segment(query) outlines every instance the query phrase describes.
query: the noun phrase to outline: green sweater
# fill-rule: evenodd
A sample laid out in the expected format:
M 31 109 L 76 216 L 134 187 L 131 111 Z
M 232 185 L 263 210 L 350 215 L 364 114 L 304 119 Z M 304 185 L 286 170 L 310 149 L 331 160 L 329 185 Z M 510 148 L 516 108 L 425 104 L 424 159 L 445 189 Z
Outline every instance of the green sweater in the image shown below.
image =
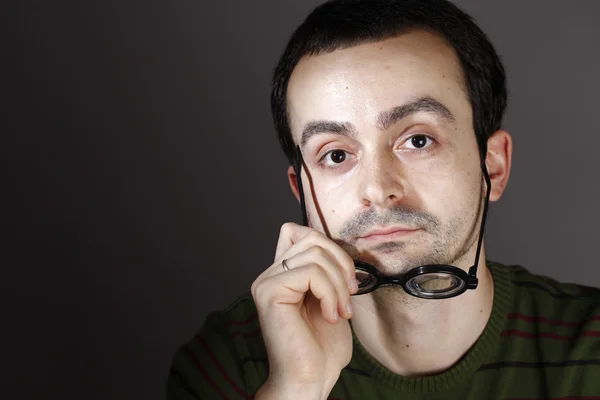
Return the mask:
M 507 266 L 487 261 L 493 276 L 495 292 L 492 313 L 484 331 L 472 348 L 455 366 L 440 374 L 424 377 L 406 377 L 395 374 L 383 366 L 366 351 L 353 333 L 354 341 L 352 359 L 342 372 L 328 399 L 400 399 L 404 400 L 493 399 L 509 399 L 600 400 L 600 290 L 573 284 L 560 283 L 546 277 L 535 275 L 518 266 Z M 258 321 L 254 301 L 249 293 L 238 299 L 223 311 L 209 315 L 199 333 L 175 354 L 167 385 L 168 400 L 251 399 L 268 376 L 267 354 Z

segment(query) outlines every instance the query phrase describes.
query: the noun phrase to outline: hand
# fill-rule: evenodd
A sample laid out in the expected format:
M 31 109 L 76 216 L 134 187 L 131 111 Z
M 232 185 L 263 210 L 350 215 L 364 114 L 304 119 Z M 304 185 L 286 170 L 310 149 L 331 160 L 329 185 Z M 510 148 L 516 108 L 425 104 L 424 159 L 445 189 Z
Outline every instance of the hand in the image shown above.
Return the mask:
M 287 392 L 290 388 L 302 388 L 327 397 L 339 377 L 340 372 L 350 361 L 352 354 L 352 334 L 347 320 L 353 316 L 350 307 L 350 294 L 357 292 L 354 263 L 351 257 L 338 245 L 323 234 L 311 228 L 292 223 L 286 223 L 281 228 L 274 263 L 253 282 L 251 290 L 255 302 L 268 355 L 270 374 L 266 385 L 273 391 Z M 286 260 L 287 272 L 282 267 L 282 260 Z

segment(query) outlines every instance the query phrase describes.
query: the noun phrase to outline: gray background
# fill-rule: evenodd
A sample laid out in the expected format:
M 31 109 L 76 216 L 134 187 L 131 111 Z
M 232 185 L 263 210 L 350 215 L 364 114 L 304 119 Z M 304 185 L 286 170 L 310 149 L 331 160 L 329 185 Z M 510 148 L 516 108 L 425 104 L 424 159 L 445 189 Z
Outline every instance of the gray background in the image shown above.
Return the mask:
M 164 385 L 173 352 L 196 332 L 208 312 L 223 307 L 248 288 L 256 276 L 271 263 L 281 223 L 299 220 L 300 209 L 287 185 L 285 159 L 278 146 L 269 111 L 270 74 L 288 37 L 317 1 L 281 0 L 162 1 L 110 1 L 94 2 L 19 2 L 11 21 L 9 69 L 3 91 L 11 105 L 5 111 L 9 124 L 3 131 L 2 155 L 6 163 L 2 199 L 3 219 L 8 239 L 3 241 L 1 376 L 2 394 L 17 393 L 19 398 L 106 399 L 163 399 Z M 600 274 L 596 262 L 599 188 L 598 172 L 600 67 L 600 0 L 522 1 L 462 0 L 455 2 L 474 15 L 504 58 L 509 80 L 509 107 L 504 126 L 513 134 L 515 147 L 512 177 L 503 199 L 491 206 L 487 234 L 489 257 L 561 279 L 600 287 Z

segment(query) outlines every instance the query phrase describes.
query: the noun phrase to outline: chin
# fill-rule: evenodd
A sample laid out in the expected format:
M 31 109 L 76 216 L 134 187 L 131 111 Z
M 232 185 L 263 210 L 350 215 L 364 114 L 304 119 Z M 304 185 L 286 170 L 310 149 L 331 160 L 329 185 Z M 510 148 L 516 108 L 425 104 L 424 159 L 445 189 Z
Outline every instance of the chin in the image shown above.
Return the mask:
M 393 243 L 387 244 L 386 242 L 385 246 L 378 246 L 377 250 L 375 248 L 365 251 L 365 257 L 360 259 L 374 266 L 384 275 L 401 275 L 416 267 L 434 264 L 448 264 L 449 257 L 445 254 L 427 249 L 418 249 L 407 246 L 397 246 Z
M 423 265 L 421 261 L 423 257 L 408 257 L 404 254 L 398 252 L 390 253 L 386 254 L 379 254 L 375 257 L 361 258 L 361 260 L 370 264 L 377 268 L 382 274 L 387 276 L 400 275 L 404 274 L 413 268 Z

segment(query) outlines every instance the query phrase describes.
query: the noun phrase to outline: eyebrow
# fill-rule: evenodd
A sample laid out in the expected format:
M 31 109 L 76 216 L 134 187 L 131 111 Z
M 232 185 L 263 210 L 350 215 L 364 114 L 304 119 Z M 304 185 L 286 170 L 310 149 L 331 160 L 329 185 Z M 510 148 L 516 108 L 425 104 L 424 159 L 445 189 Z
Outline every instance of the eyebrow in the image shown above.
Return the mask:
M 385 131 L 393 125 L 403 119 L 413 114 L 420 112 L 425 112 L 436 115 L 445 121 L 452 124 L 456 124 L 456 119 L 446 106 L 437 100 L 431 97 L 423 97 L 414 101 L 401 105 L 380 113 L 377 118 L 377 129 L 381 131 Z M 303 148 L 309 139 L 314 136 L 328 133 L 355 138 L 358 134 L 356 128 L 350 122 L 338 122 L 332 121 L 321 120 L 317 121 L 311 121 L 306 124 L 302 132 L 301 141 L 301 147 Z

